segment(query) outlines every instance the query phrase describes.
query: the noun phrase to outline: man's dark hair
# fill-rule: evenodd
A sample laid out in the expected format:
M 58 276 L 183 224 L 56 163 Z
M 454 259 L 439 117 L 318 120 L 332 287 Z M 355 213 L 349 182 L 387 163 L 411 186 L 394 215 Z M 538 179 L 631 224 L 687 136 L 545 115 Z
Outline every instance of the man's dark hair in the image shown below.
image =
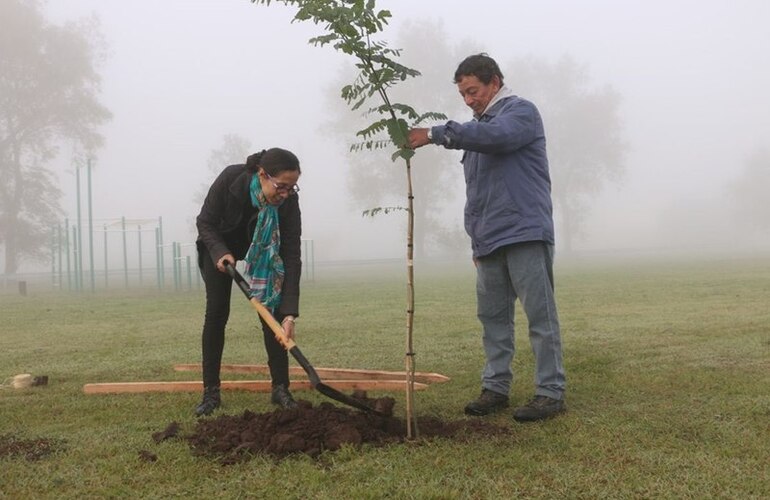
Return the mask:
M 475 76 L 485 85 L 491 83 L 494 76 L 498 76 L 500 81 L 500 85 L 503 86 L 503 75 L 500 70 L 498 64 L 490 57 L 485 53 L 481 53 L 469 56 L 460 63 L 454 75 L 454 83 L 457 84 L 465 76 Z
M 287 150 L 279 148 L 273 148 L 249 155 L 246 162 L 247 170 L 256 173 L 261 166 L 268 175 L 275 176 L 284 171 L 294 171 L 301 173 L 299 161 L 297 157 L 291 152 Z

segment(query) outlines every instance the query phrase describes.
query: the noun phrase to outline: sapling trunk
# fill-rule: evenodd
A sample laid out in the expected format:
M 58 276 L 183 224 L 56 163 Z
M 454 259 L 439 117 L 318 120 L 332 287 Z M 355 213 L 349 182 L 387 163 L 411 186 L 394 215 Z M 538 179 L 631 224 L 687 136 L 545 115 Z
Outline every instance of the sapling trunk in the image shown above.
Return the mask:
M 408 205 L 407 210 L 408 217 L 407 238 L 407 311 L 405 368 L 406 376 L 406 401 L 407 439 L 417 438 L 419 434 L 417 426 L 417 422 L 414 412 L 414 382 L 415 366 L 413 346 L 414 300 L 414 264 L 413 260 L 414 250 L 414 200 L 411 175 L 411 161 L 406 158 L 407 188 Z

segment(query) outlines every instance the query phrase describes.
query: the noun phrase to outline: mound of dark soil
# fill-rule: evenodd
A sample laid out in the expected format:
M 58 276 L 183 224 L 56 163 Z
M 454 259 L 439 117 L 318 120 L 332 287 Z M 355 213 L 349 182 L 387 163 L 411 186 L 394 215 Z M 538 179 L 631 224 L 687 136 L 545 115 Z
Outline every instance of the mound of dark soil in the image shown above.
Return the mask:
M 359 446 L 364 444 L 379 446 L 400 443 L 406 441 L 406 422 L 398 418 L 379 416 L 325 402 L 315 407 L 307 401 L 299 401 L 299 408 L 290 410 L 280 410 L 259 414 L 247 410 L 241 415 L 221 415 L 217 417 L 198 421 L 192 434 L 185 436 L 195 455 L 215 457 L 225 464 L 235 463 L 246 460 L 256 455 L 268 455 L 279 458 L 294 454 L 305 454 L 315 458 L 325 450 L 334 451 L 344 445 Z M 467 439 L 477 436 L 491 436 L 508 434 L 509 429 L 491 424 L 479 419 L 444 422 L 434 418 L 418 418 L 417 426 L 420 439 L 438 437 L 458 439 Z M 394 401 L 390 397 L 380 400 L 369 400 L 373 407 L 392 409 Z
M 0 435 L 0 459 L 8 457 L 13 458 L 22 457 L 29 461 L 36 461 L 58 451 L 62 451 L 66 448 L 64 440 L 45 438 L 24 439 L 11 435 Z

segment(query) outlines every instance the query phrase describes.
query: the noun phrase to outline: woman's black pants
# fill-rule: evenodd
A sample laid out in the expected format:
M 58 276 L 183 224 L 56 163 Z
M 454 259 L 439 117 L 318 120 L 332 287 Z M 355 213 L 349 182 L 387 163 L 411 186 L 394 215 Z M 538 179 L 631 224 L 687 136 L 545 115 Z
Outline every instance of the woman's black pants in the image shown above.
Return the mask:
M 220 386 L 220 372 L 225 336 L 225 328 L 229 317 L 231 294 L 233 286 L 233 280 L 229 275 L 218 271 L 204 247 L 199 258 L 201 273 L 205 284 L 206 298 L 206 307 L 202 338 L 202 366 L 204 387 Z M 265 347 L 268 357 L 268 364 L 273 386 L 280 385 L 289 386 L 288 363 L 288 353 L 275 338 L 273 333 L 264 321 L 260 318 L 263 334 Z M 276 319 L 280 322 L 283 318 L 277 314 Z

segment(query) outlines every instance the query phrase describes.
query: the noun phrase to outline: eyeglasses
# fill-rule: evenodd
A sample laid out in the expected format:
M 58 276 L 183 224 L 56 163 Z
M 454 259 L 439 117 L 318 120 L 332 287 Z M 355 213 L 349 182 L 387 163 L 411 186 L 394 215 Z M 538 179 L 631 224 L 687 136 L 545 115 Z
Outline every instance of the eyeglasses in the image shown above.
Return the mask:
M 269 181 L 273 186 L 278 193 L 287 193 L 290 195 L 297 194 L 300 190 L 299 186 L 295 184 L 291 186 L 288 186 L 284 184 L 279 184 L 275 183 L 273 179 L 266 171 L 265 174 Z

